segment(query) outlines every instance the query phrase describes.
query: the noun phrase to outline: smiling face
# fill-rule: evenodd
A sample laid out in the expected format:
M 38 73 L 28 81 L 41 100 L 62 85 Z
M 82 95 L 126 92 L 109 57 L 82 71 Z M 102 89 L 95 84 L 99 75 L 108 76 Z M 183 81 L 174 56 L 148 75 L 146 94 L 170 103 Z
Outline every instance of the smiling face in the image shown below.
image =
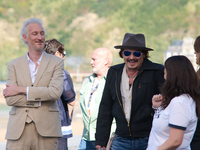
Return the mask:
M 127 69 L 133 70 L 137 70 L 142 66 L 145 55 L 142 53 L 141 54 L 141 56 L 139 57 L 134 56 L 133 53 L 134 52 L 141 52 L 143 51 L 138 50 L 124 49 L 124 51 L 128 51 L 132 53 L 128 56 L 125 56 L 123 52 L 122 55 L 122 56 L 126 65 L 127 65 Z
M 36 23 L 32 23 L 34 24 L 29 24 L 26 29 L 27 29 L 27 34 L 25 35 L 23 35 L 24 40 L 28 43 L 28 46 L 30 50 L 41 51 L 42 51 L 44 47 L 45 37 L 45 33 L 42 27 L 40 27 L 42 26 Z

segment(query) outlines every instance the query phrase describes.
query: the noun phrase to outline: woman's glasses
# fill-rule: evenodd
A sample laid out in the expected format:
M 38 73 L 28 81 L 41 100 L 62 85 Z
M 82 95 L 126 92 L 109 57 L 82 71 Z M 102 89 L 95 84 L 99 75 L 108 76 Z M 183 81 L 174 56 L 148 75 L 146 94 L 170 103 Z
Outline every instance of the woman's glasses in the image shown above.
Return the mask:
M 124 56 L 126 56 L 126 57 L 131 55 L 131 51 L 123 51 Z M 133 52 L 133 55 L 136 57 L 140 57 L 142 53 L 140 52 Z

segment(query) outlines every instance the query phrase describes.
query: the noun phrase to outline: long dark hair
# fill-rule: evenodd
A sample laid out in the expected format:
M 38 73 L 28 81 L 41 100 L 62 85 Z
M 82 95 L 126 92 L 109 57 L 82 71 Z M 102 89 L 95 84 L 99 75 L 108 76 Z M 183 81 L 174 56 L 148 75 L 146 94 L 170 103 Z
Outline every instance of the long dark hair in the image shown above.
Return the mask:
M 195 41 L 194 44 L 194 48 L 195 52 L 200 53 L 200 36 L 198 36 Z
M 200 36 L 198 36 L 195 40 L 194 45 L 194 49 L 196 53 L 200 53 Z M 198 77 L 200 78 L 200 67 L 197 72 Z M 197 60 L 197 64 L 200 65 L 200 58 Z
M 179 55 L 177 56 L 173 56 L 169 58 L 166 60 L 164 65 L 167 73 L 166 74 L 166 80 L 162 87 L 161 88 L 161 92 L 165 99 L 162 104 L 162 107 L 165 108 L 169 105 L 170 102 L 174 97 L 179 96 L 182 94 L 188 94 L 193 98 L 196 103 L 196 111 L 198 118 L 200 115 L 199 105 L 200 103 L 200 95 L 198 89 L 199 91 L 199 80 L 197 75 L 190 61 L 187 57 Z

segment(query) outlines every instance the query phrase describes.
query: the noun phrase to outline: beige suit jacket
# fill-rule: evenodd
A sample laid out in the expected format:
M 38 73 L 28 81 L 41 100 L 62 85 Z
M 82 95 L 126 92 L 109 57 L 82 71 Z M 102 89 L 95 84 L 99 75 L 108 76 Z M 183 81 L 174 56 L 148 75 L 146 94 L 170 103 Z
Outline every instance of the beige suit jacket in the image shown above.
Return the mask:
M 9 119 L 7 128 L 6 139 L 15 140 L 19 139 L 23 131 L 28 114 L 31 113 L 32 115 L 32 119 L 34 122 L 37 130 L 40 135 L 46 137 L 62 137 L 61 128 L 61 123 L 60 119 L 59 112 L 56 101 L 61 96 L 63 88 L 63 76 L 64 64 L 62 59 L 56 56 L 48 54 L 44 52 L 35 78 L 34 84 L 32 84 L 29 67 L 28 63 L 27 56 L 25 55 L 16 59 L 12 61 L 8 64 L 8 77 L 7 84 L 21 86 L 25 86 L 25 87 L 29 86 L 28 99 L 29 99 L 27 102 L 27 96 L 22 94 L 21 95 L 11 96 L 6 98 L 7 105 L 12 106 L 11 110 L 9 113 Z M 41 101 L 41 105 L 42 106 L 38 107 L 39 101 Z

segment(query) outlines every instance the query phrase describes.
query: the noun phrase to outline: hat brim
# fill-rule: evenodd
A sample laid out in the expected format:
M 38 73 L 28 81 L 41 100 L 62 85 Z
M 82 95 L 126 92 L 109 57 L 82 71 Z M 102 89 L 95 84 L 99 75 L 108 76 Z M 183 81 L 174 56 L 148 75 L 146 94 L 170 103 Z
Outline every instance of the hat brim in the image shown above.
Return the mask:
M 114 48 L 119 49 L 131 49 L 140 50 L 151 51 L 155 51 L 153 49 L 145 47 L 141 47 L 129 46 L 120 45 L 118 46 L 114 46 Z

